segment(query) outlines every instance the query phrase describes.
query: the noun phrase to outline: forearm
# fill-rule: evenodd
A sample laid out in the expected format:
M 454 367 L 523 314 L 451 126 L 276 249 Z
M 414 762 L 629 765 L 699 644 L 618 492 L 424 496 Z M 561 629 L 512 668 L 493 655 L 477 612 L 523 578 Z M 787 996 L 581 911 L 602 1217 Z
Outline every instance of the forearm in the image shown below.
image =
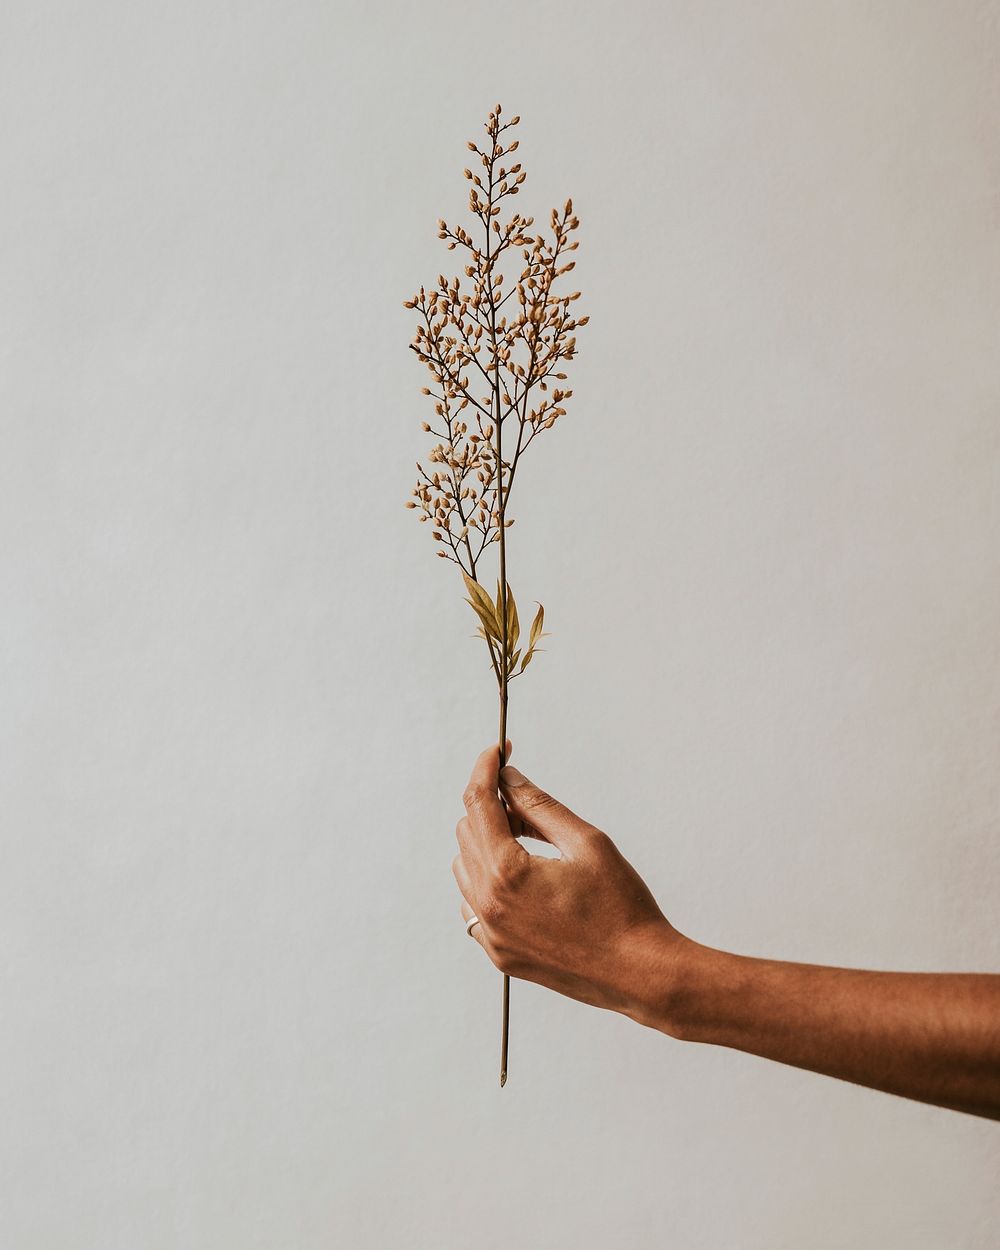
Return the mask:
M 721 1045 L 918 1100 L 993 1118 L 1000 1118 L 1000 975 L 873 972 L 742 957 L 699 945 L 675 934 L 647 934 L 647 948 L 640 957 L 636 1019 L 678 1038 Z

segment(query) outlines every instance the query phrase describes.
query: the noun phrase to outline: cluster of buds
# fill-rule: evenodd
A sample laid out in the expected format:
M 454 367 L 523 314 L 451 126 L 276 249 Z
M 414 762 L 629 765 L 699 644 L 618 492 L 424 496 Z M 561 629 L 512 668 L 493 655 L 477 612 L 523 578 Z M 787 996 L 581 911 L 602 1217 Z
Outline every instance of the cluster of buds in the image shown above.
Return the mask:
M 517 116 L 502 124 L 499 104 L 486 121 L 487 142 L 481 147 L 470 141 L 467 148 L 479 156 L 483 171 L 464 170 L 469 187 L 469 209 L 482 225 L 484 237 L 478 244 L 464 227 L 438 220 L 438 237 L 466 253 L 464 289 L 460 278 L 439 275 L 435 286 L 423 288 L 403 305 L 421 316 L 410 347 L 429 370 L 434 384 L 421 390 L 434 401 L 434 420 L 421 423 L 438 440 L 428 456 L 428 467 L 417 464 L 419 478 L 407 506 L 420 511 L 420 521 L 430 521 L 440 557 L 451 559 L 475 580 L 477 560 L 513 521 L 507 514 L 507 502 L 521 455 L 540 431 L 554 426 L 573 392 L 560 385 L 568 377 L 559 367 L 576 355 L 576 330 L 590 319 L 573 317 L 571 307 L 581 293 L 558 294 L 552 289 L 556 280 L 574 268 L 575 262 L 564 258 L 579 245 L 569 237 L 580 226 L 570 200 L 551 214 L 552 239 L 531 232 L 535 219 L 514 212 L 506 222 L 499 220 L 505 198 L 518 194 L 526 176 L 520 162 L 506 163 L 519 146 L 516 139 L 504 146 L 504 133 L 521 121 Z M 508 285 L 500 266 L 511 261 L 519 248 L 524 266 Z

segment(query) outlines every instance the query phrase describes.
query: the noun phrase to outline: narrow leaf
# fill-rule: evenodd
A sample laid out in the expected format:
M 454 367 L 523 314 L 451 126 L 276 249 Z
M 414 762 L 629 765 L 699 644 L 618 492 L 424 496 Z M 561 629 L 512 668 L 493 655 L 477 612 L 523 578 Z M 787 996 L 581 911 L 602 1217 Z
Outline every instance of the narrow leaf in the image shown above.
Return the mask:
M 492 615 L 487 615 L 486 611 L 478 604 L 472 600 L 466 599 L 465 601 L 473 608 L 488 633 L 499 641 L 501 636 Z
M 507 616 L 508 650 L 513 651 L 519 639 L 519 623 L 516 605 L 513 594 L 508 583 L 507 590 Z
M 531 626 L 529 637 L 529 642 L 532 647 L 542 635 L 542 631 L 544 618 L 544 609 L 540 603 Z
M 488 629 L 497 637 L 501 636 L 499 617 L 495 614 L 492 602 L 480 583 L 469 577 L 463 570 L 463 577 L 470 595 L 470 603 L 484 621 Z
M 468 592 L 473 599 L 478 601 L 486 608 L 492 612 L 492 604 L 485 590 L 479 582 L 472 578 L 463 570 L 463 576 Z

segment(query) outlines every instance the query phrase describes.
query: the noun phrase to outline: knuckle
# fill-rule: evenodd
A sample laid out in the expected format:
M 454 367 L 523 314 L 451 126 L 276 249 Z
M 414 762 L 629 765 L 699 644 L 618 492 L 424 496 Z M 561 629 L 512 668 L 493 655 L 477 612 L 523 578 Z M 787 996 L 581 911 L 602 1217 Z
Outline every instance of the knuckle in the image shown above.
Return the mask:
M 476 782 L 471 782 L 466 785 L 462 796 L 464 805 L 468 808 L 475 809 L 482 807 L 488 793 L 487 789 L 482 783 Z
M 522 800 L 522 805 L 529 810 L 536 810 L 557 809 L 562 805 L 547 792 L 536 787 L 529 787 Z
M 616 849 L 611 837 L 597 827 L 587 825 L 585 831 L 588 848 L 592 855 L 599 858 L 606 858 L 608 854 Z
M 494 888 L 480 900 L 478 914 L 481 920 L 492 929 L 502 925 L 506 918 L 508 913 L 506 901 L 502 898 Z
M 585 864 L 599 870 L 606 870 L 611 866 L 609 857 L 614 855 L 616 851 L 615 844 L 609 836 L 601 830 L 586 822 L 579 822 L 577 829 L 580 839 L 579 859 Z

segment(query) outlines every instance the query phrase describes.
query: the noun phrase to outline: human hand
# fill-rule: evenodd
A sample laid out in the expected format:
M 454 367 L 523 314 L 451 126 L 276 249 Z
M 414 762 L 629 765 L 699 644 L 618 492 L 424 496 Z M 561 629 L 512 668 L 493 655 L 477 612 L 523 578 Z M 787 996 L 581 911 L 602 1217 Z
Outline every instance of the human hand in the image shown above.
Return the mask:
M 509 768 L 498 778 L 499 751 L 494 744 L 479 755 L 463 797 L 467 812 L 455 829 L 461 850 L 452 865 L 463 896 L 462 917 L 479 917 L 471 932 L 500 972 L 536 982 L 583 1002 L 613 1010 L 678 1039 L 721 1045 L 921 1101 L 1000 1120 L 1000 975 L 981 973 L 896 973 L 811 965 L 738 956 L 696 943 L 671 927 L 644 883 L 607 835 Z M 541 837 L 559 849 L 559 859 L 530 855 L 516 839 L 521 836 Z
M 495 744 L 480 753 L 462 798 L 467 811 L 455 828 L 460 851 L 451 865 L 463 897 L 462 916 L 480 918 L 470 932 L 499 970 L 517 978 L 534 981 L 582 1002 L 623 1013 L 643 1023 L 660 1025 L 679 948 L 687 940 L 669 924 L 645 883 L 607 834 L 582 819 L 508 765 L 498 777 L 499 753 Z M 515 838 L 521 836 L 540 838 L 558 848 L 559 859 L 529 854 Z

